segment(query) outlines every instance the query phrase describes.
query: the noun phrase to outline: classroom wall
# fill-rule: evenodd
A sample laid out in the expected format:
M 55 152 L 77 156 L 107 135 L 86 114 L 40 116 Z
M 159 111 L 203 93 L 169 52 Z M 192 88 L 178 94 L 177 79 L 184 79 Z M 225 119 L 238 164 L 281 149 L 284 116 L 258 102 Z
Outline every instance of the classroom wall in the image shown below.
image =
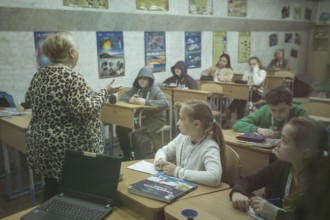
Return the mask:
M 117 85 L 130 86 L 140 68 L 145 65 L 144 56 L 144 31 L 155 30 L 166 31 L 166 72 L 155 73 L 156 82 L 160 83 L 171 74 L 169 68 L 179 60 L 184 60 L 184 31 L 202 31 L 202 64 L 201 68 L 187 70 L 194 78 L 198 79 L 202 70 L 212 65 L 212 31 L 227 31 L 228 45 L 228 52 L 231 56 L 234 72 L 243 73 L 247 67 L 247 63 L 238 63 L 237 59 L 239 31 L 251 31 L 251 56 L 259 56 L 263 64 L 267 65 L 272 58 L 274 51 L 278 48 L 285 48 L 287 57 L 290 61 L 293 71 L 297 74 L 306 74 L 311 28 L 316 21 L 319 7 L 319 2 L 303 1 L 261 0 L 248 1 L 248 16 L 244 18 L 227 18 L 227 0 L 213 0 L 213 15 L 209 16 L 193 15 L 188 14 L 188 1 L 169 0 L 169 12 L 155 12 L 135 10 L 135 0 L 109 0 L 109 9 L 97 9 L 73 7 L 63 7 L 62 1 L 40 0 L 1 0 L 0 5 L 0 89 L 8 92 L 13 95 L 15 99 L 24 100 L 24 96 L 33 75 L 36 71 L 36 60 L 34 52 L 34 42 L 33 31 L 47 31 L 66 30 L 71 31 L 77 42 L 80 55 L 76 70 L 83 74 L 87 82 L 93 89 L 98 90 L 104 87 L 111 79 L 98 79 L 98 71 L 96 49 L 96 31 L 124 31 L 125 59 L 126 76 L 115 78 Z M 297 21 L 293 19 L 293 7 L 312 8 L 312 21 L 307 21 L 303 18 Z M 293 43 L 284 43 L 284 33 L 299 33 L 302 37 L 301 46 Z M 279 44 L 270 48 L 268 44 L 269 35 L 275 33 L 279 34 Z M 281 19 L 281 8 L 290 4 L 291 12 L 290 18 Z M 291 48 L 298 49 L 298 58 L 290 57 Z

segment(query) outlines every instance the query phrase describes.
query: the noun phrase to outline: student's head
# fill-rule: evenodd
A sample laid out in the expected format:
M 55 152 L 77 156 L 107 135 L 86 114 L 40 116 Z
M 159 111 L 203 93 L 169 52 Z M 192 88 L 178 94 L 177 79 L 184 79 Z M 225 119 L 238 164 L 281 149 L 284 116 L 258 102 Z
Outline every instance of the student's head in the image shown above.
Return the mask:
M 290 120 L 284 127 L 282 130 L 282 137 L 281 142 L 275 149 L 275 153 L 277 157 L 281 160 L 287 161 L 295 165 L 299 166 L 303 166 L 320 159 L 323 157 L 324 151 L 328 151 L 328 135 L 324 126 L 319 122 L 308 117 L 295 117 Z
M 77 63 L 79 56 L 76 44 L 71 34 L 67 32 L 59 32 L 48 36 L 43 42 L 42 49 L 43 54 L 49 58 L 52 63 L 58 63 L 65 64 L 71 68 L 73 68 Z
M 180 78 L 186 74 L 187 70 L 185 63 L 182 61 L 178 61 L 175 65 L 171 67 L 171 69 L 172 73 L 176 75 L 176 76 Z
M 218 68 L 232 68 L 231 65 L 230 56 L 227 54 L 223 53 L 219 58 L 217 65 Z
M 292 95 L 291 91 L 287 88 L 283 86 L 281 86 L 273 88 L 266 93 L 266 103 L 268 106 L 270 111 L 273 118 L 278 121 L 282 121 L 286 120 L 289 115 L 291 107 L 292 107 Z
M 261 62 L 259 58 L 255 56 L 251 57 L 250 57 L 248 61 L 248 64 L 251 70 L 254 68 L 257 68 L 262 69 L 263 67 Z
M 277 49 L 274 54 L 274 58 L 278 60 L 284 59 L 284 49 Z
M 134 87 L 139 88 L 146 89 L 152 86 L 154 82 L 154 76 L 151 69 L 148 67 L 142 67 L 139 71 L 135 80 L 133 84 Z

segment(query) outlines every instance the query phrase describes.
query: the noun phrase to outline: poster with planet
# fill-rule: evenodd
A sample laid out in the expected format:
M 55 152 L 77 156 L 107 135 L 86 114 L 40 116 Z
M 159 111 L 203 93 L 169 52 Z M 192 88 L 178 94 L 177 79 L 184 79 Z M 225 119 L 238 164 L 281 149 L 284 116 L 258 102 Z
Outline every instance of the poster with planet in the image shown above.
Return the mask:
M 117 77 L 121 76 L 125 76 L 124 48 L 123 36 L 123 32 L 119 31 L 114 32 L 96 32 L 97 44 L 98 67 L 99 67 L 99 79 Z

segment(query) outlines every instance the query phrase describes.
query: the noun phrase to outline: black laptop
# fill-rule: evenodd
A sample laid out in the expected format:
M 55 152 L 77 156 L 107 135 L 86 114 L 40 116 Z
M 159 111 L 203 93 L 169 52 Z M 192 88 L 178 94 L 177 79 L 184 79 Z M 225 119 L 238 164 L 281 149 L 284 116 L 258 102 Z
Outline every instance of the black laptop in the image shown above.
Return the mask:
M 70 151 L 66 151 L 64 162 L 63 172 L 60 184 L 60 194 L 53 197 L 25 215 L 20 218 L 23 220 L 44 220 L 42 219 L 53 220 L 57 219 L 66 220 L 77 219 L 81 220 L 86 219 L 90 220 L 94 219 L 97 220 L 102 219 L 111 212 L 114 205 L 120 173 L 121 163 L 121 159 L 116 157 L 105 156 L 87 152 Z

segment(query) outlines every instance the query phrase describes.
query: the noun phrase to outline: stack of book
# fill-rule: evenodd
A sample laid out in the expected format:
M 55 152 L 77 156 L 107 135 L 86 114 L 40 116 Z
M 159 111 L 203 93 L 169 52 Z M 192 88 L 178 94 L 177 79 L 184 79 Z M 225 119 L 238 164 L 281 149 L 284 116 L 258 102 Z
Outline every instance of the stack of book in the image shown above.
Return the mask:
M 164 174 L 160 172 L 148 178 L 137 182 L 128 186 L 128 192 L 134 194 L 139 195 L 164 202 L 171 203 L 177 199 L 197 188 L 197 184 L 190 182 Z

